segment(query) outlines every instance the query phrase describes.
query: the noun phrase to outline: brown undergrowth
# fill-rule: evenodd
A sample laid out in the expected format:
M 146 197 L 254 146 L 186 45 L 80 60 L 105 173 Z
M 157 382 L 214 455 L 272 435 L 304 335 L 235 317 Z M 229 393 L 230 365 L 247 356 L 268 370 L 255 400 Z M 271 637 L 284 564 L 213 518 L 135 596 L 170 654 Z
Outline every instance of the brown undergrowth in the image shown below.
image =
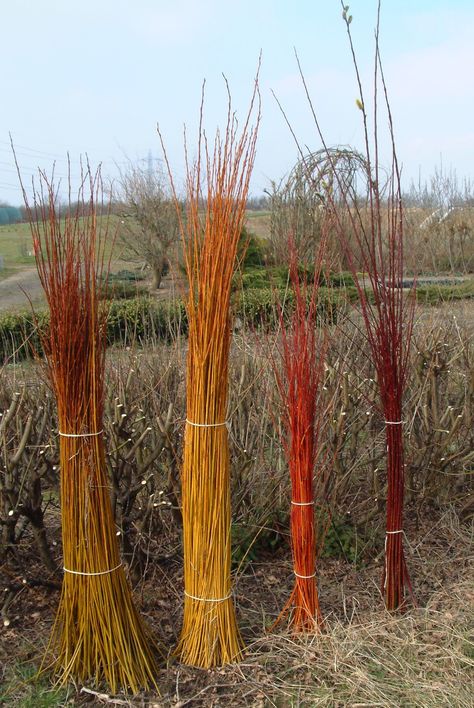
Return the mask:
M 0 699 L 4 705 L 25 706 L 99 705 L 210 706 L 417 706 L 424 708 L 443 706 L 469 707 L 474 667 L 472 545 L 474 538 L 473 528 L 460 523 L 452 508 L 435 518 L 428 514 L 418 525 L 408 522 L 406 531 L 410 536 L 409 556 L 417 582 L 418 608 L 396 617 L 376 607 L 381 607 L 378 580 L 382 559 L 380 553 L 359 568 L 341 558 L 326 559 L 321 568 L 321 606 L 327 628 L 324 633 L 297 639 L 287 631 L 267 632 L 292 584 L 291 569 L 287 547 L 261 557 L 238 574 L 236 585 L 236 604 L 248 650 L 243 663 L 212 670 L 197 670 L 170 659 L 157 675 L 163 697 L 145 694 L 131 700 L 122 695 L 85 692 L 80 685 L 55 694 L 44 684 L 31 683 L 32 667 L 40 657 L 57 599 L 57 591 L 43 586 L 32 587 L 17 577 L 18 591 L 10 607 L 11 624 L 2 630 L 0 657 L 4 669 Z M 148 622 L 171 649 L 175 642 L 182 612 L 178 589 L 182 581 L 182 564 L 178 555 L 155 565 L 135 591 Z
M 383 510 L 384 506 L 383 425 L 373 410 L 374 385 L 370 362 L 356 338 L 340 376 L 336 376 L 337 346 L 332 354 L 325 384 L 332 396 L 337 383 L 336 405 L 327 443 L 338 449 L 332 518 L 320 560 L 321 609 L 327 629 L 320 639 L 296 640 L 284 631 L 267 633 L 293 587 L 288 528 L 288 475 L 272 413 L 275 402 L 267 365 L 247 332 L 234 334 L 230 373 L 233 571 L 238 619 L 248 650 L 240 668 L 206 671 L 184 667 L 170 659 L 161 665 L 157 678 L 164 698 L 139 696 L 134 704 L 209 706 L 307 705 L 468 706 L 473 655 L 472 640 L 472 427 L 474 399 L 472 384 L 472 308 L 459 304 L 454 309 L 421 309 L 417 315 L 409 398 L 409 498 L 406 511 L 407 552 L 419 606 L 395 620 L 383 612 L 378 580 L 383 561 Z M 181 622 L 183 570 L 181 556 L 179 469 L 184 428 L 184 342 L 152 351 L 116 349 L 108 354 L 105 424 L 113 503 L 122 556 L 132 581 L 138 609 L 157 638 L 172 652 Z M 48 640 L 62 576 L 53 569 L 62 565 L 57 481 L 58 445 L 52 402 L 32 363 L 3 370 L 0 403 L 4 422 L 13 400 L 19 399 L 9 421 L 0 424 L 3 452 L 0 479 L 2 554 L 0 561 L 0 673 L 0 702 L 16 706 L 45 706 L 106 701 L 70 686 L 54 696 L 48 683 L 30 683 Z M 392 653 L 389 673 L 378 665 Z

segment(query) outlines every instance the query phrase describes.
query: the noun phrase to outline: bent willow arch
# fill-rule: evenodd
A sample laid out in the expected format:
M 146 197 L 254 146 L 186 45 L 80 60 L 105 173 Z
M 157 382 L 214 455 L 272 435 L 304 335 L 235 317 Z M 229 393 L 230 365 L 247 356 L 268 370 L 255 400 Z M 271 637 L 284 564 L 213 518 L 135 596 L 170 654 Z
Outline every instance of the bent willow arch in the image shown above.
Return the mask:
M 309 153 L 301 157 L 290 172 L 288 178 L 278 185 L 274 184 L 271 196 L 271 237 L 276 260 L 285 263 L 287 258 L 287 240 L 290 233 L 295 242 L 301 259 L 310 258 L 320 238 L 326 211 L 325 207 L 331 202 L 333 205 L 342 200 L 343 195 L 352 200 L 358 195 L 363 199 L 367 193 L 369 169 L 368 162 L 363 155 L 349 147 L 338 146 Z

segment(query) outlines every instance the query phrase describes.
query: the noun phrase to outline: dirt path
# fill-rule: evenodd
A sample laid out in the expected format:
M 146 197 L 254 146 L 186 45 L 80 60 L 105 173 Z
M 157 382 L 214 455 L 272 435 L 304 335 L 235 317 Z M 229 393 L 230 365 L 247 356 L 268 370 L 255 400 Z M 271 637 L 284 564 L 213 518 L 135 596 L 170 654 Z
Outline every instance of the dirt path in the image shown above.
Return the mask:
M 44 303 L 44 295 L 35 266 L 30 268 L 22 269 L 5 278 L 0 280 L 0 312 L 12 311 L 25 309 L 29 309 L 30 304 L 28 298 L 36 305 Z M 171 275 L 167 275 L 163 280 L 159 291 L 152 294 L 158 299 L 172 299 L 177 297 L 182 294 L 183 288 L 182 278 L 177 280 Z M 113 264 L 112 271 L 119 270 L 124 267 L 122 263 Z M 146 286 L 145 280 L 143 283 Z
M 17 272 L 0 281 L 0 311 L 5 311 L 15 309 L 29 309 L 28 297 L 34 304 L 43 301 L 43 292 L 35 266 Z

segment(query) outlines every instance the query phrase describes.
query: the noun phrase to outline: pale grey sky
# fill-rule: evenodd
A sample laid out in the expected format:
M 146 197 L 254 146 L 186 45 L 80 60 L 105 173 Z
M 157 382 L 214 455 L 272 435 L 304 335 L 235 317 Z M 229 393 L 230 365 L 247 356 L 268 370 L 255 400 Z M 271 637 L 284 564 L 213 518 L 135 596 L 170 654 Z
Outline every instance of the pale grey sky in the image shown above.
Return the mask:
M 179 177 L 183 168 L 183 123 L 187 125 L 192 150 L 199 107 L 202 80 L 206 79 L 206 127 L 211 131 L 225 120 L 226 101 L 222 72 L 228 77 L 236 110 L 242 116 L 246 109 L 260 50 L 264 53 L 261 73 L 262 121 L 251 191 L 256 194 L 289 171 L 297 158 L 296 147 L 272 96 L 273 89 L 286 110 L 301 143 L 314 150 L 320 147 L 297 71 L 292 47 L 297 49 L 328 144 L 344 143 L 361 148 L 360 112 L 356 108 L 357 91 L 339 0 L 133 0 L 18 0 L 3 4 L 1 12 L 2 107 L 0 113 L 0 199 L 17 205 L 21 199 L 8 141 L 11 131 L 26 182 L 37 166 L 48 169 L 56 159 L 58 175 L 65 175 L 67 150 L 75 166 L 81 153 L 88 153 L 93 163 L 102 162 L 105 176 L 115 175 L 117 161 L 146 159 L 150 150 L 157 160 L 161 155 L 155 124 L 159 121 L 173 168 Z M 470 0 L 382 0 L 381 47 L 394 118 L 399 157 L 404 167 L 405 183 L 417 178 L 428 179 L 442 159 L 445 170 L 455 169 L 459 178 L 474 178 L 474 3 Z M 368 96 L 371 88 L 376 1 L 353 0 L 350 7 L 354 37 Z

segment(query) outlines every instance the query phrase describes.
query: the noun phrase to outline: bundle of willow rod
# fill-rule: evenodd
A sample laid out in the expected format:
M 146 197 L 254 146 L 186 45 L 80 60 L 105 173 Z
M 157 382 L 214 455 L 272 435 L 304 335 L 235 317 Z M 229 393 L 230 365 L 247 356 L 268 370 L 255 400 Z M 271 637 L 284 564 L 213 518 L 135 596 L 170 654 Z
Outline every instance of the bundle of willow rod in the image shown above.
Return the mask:
M 203 132 L 201 115 L 198 158 L 195 167 L 187 166 L 187 217 L 181 225 L 189 290 L 187 305 L 189 328 L 187 363 L 187 401 L 182 486 L 183 545 L 184 557 L 184 613 L 182 629 L 176 653 L 184 663 L 206 668 L 237 661 L 241 658 L 243 646 L 237 624 L 231 586 L 231 519 L 228 435 L 227 425 L 228 363 L 231 338 L 231 319 L 229 311 L 231 284 L 245 212 L 250 175 L 254 160 L 259 111 L 257 117 L 257 127 L 251 128 L 249 124 L 258 92 L 257 80 L 249 111 L 240 137 L 237 136 L 237 122 L 231 111 L 230 100 L 225 135 L 218 134 L 211 155 Z M 204 169 L 206 173 L 204 188 L 202 183 Z
M 104 265 L 105 236 L 97 222 L 96 203 L 101 187 L 100 174 L 92 175 L 89 170 L 84 174 L 77 207 L 70 205 L 65 219 L 58 214 L 56 195 L 51 182 L 41 173 L 41 190 L 34 198 L 34 205 L 29 211 L 37 268 L 49 307 L 50 317 L 49 327 L 41 331 L 42 344 L 46 355 L 49 376 L 57 399 L 59 427 L 62 536 L 64 573 L 60 602 L 44 666 L 53 658 L 53 672 L 61 684 L 68 680 L 105 682 L 114 693 L 119 688 L 136 692 L 141 688 L 155 686 L 156 665 L 153 644 L 134 606 L 124 569 L 121 565 L 109 494 L 110 484 L 105 471 L 103 428 L 104 386 L 107 311 L 99 302 L 106 269 Z M 86 202 L 84 192 L 87 187 L 89 191 Z
M 362 114 L 365 145 L 365 179 L 367 190 L 365 199 L 337 168 L 323 136 L 300 65 L 300 72 L 316 127 L 333 169 L 333 184 L 338 186 L 339 199 L 331 192 L 326 193 L 327 204 L 334 216 L 341 242 L 357 289 L 368 342 L 377 374 L 380 402 L 380 412 L 384 421 L 387 453 L 386 462 L 387 487 L 385 557 L 382 581 L 382 591 L 387 609 L 392 610 L 403 608 L 406 603 L 406 591 L 413 593 L 404 555 L 403 507 L 405 473 L 403 431 L 403 399 L 406 385 L 413 328 L 415 298 L 413 292 L 406 294 L 403 289 L 404 253 L 404 225 L 399 167 L 395 145 L 392 117 L 379 50 L 380 5 L 379 1 L 375 45 L 373 113 L 373 137 L 371 142 L 369 130 L 369 119 L 350 29 L 351 17 L 347 15 L 347 8 L 341 3 L 352 55 L 360 97 L 356 104 Z M 388 178 L 381 172 L 379 160 L 379 110 L 377 96 L 380 83 L 383 91 L 392 151 L 392 164 Z
M 313 284 L 300 283 L 297 254 L 294 245 L 290 242 L 290 275 L 291 287 L 294 297 L 294 310 L 288 323 L 282 309 L 280 321 L 281 329 L 280 362 L 274 362 L 277 384 L 283 404 L 284 446 L 289 466 L 292 493 L 290 518 L 293 565 L 295 579 L 293 590 L 277 622 L 291 610 L 291 627 L 295 632 L 314 631 L 323 626 L 318 596 L 316 567 L 317 553 L 322 541 L 315 522 L 315 502 L 321 509 L 326 485 L 326 471 L 321 452 L 321 430 L 325 413 L 320 397 L 328 342 L 327 328 L 318 328 L 318 296 L 322 259 L 325 251 L 326 239 L 324 234 L 320 242 L 314 270 Z M 316 484 L 314 478 L 317 465 Z

